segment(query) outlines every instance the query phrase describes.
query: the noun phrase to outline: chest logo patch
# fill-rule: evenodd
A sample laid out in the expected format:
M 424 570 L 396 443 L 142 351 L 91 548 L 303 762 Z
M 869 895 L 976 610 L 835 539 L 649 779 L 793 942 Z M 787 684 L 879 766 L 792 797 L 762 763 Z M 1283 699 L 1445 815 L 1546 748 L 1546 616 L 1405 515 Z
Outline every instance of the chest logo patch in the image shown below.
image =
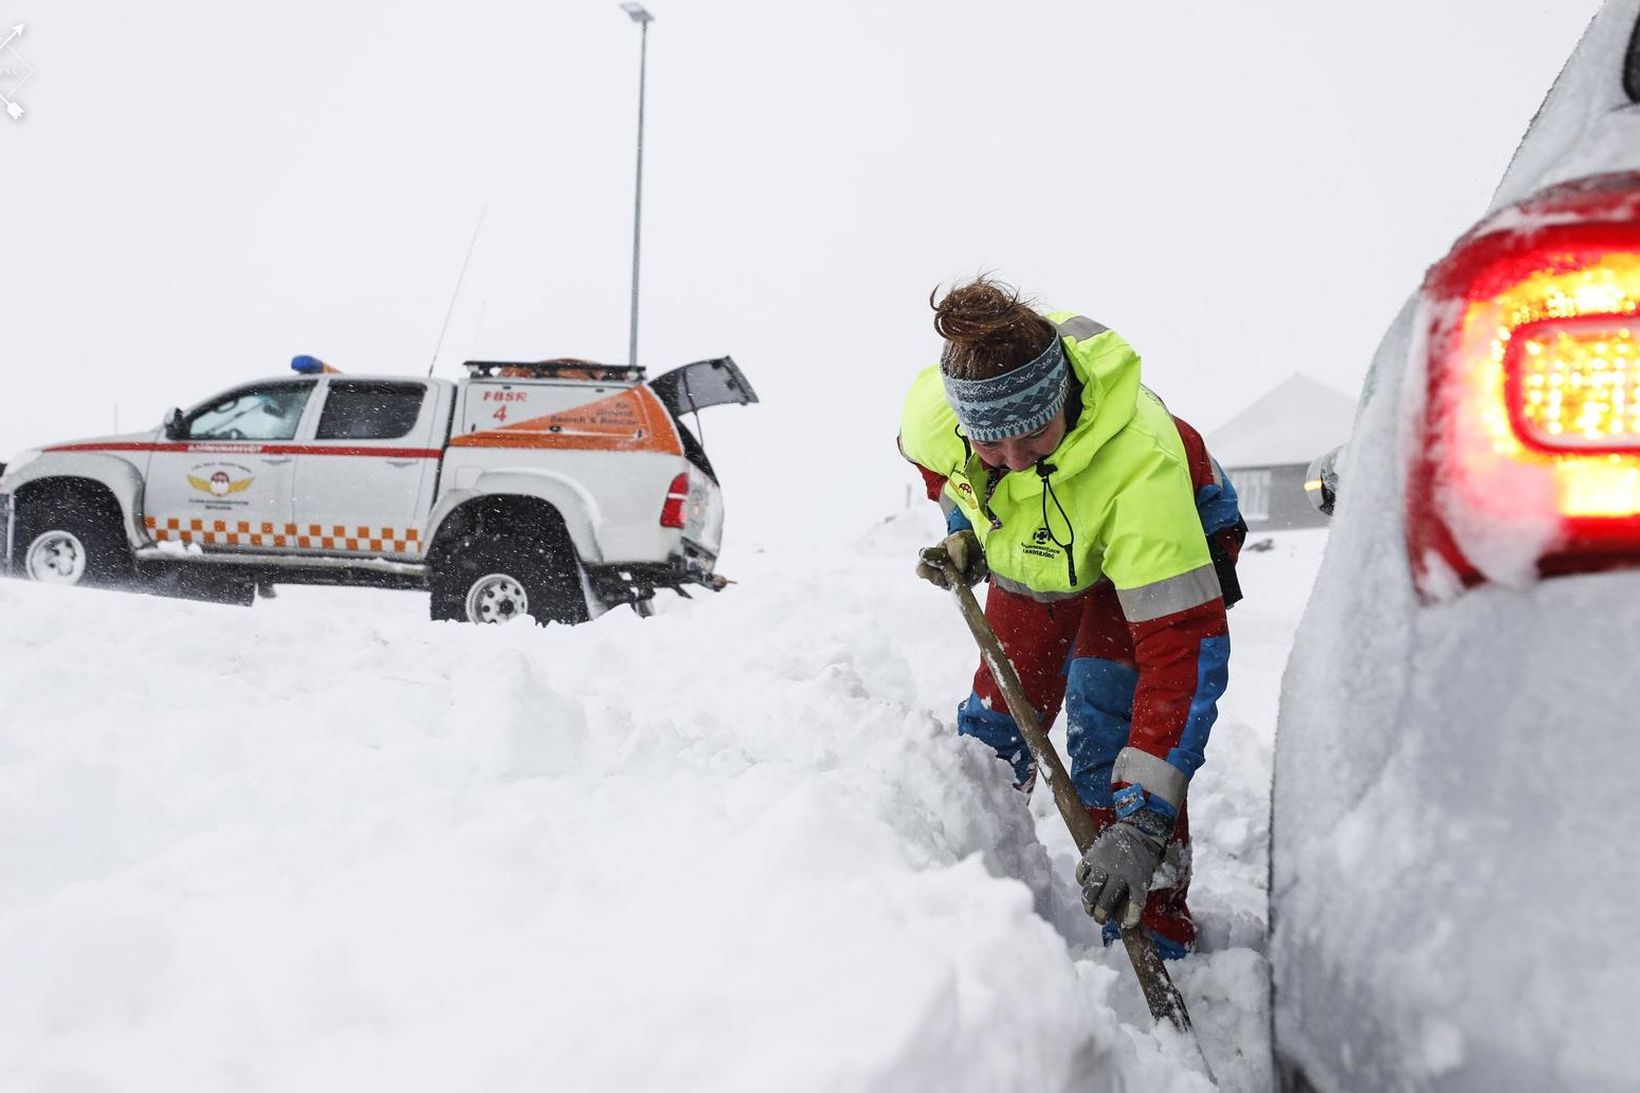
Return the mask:
M 1047 526 L 1042 526 L 1035 531 L 1029 540 L 1020 545 L 1024 553 L 1037 557 L 1051 559 L 1059 557 L 1061 553 L 1059 546 L 1052 541 L 1052 536 Z

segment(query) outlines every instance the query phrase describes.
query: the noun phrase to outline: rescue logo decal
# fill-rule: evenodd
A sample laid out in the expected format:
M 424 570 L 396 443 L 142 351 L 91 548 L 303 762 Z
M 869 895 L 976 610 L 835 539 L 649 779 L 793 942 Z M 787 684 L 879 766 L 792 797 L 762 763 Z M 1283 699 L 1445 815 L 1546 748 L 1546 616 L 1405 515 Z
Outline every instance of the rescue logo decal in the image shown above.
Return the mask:
M 192 489 L 207 496 L 199 500 L 208 507 L 233 507 L 249 504 L 243 500 L 229 500 L 233 496 L 246 492 L 255 482 L 254 473 L 248 468 L 238 464 L 222 463 L 207 463 L 195 466 L 185 476 Z
M 1030 540 L 1021 544 L 1022 552 L 1036 557 L 1052 559 L 1060 556 L 1061 550 L 1059 546 L 1053 542 L 1052 535 L 1047 526 L 1038 528 L 1032 535 Z
M 254 477 L 246 477 L 235 480 L 227 470 L 217 469 L 207 478 L 189 474 L 187 478 L 191 486 L 196 490 L 210 494 L 216 497 L 223 497 L 229 494 L 242 492 L 250 487 L 254 481 Z
M 639 386 L 552 413 L 528 415 L 527 392 L 485 389 L 480 396 L 476 388 L 469 392 L 469 400 L 478 395 L 479 412 L 496 423 L 479 429 L 469 409 L 469 433 L 451 438 L 450 447 L 523 448 L 610 451 L 645 451 L 682 455 L 682 448 L 666 409 L 647 387 Z

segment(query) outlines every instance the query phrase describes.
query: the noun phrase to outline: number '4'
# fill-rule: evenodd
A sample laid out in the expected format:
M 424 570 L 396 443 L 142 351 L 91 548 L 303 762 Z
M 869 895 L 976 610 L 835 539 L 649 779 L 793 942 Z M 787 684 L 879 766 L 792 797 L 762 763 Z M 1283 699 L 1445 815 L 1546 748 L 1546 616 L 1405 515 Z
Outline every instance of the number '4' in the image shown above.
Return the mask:
M 507 411 L 505 406 L 498 407 L 492 416 L 496 421 L 505 422 L 507 419 Z

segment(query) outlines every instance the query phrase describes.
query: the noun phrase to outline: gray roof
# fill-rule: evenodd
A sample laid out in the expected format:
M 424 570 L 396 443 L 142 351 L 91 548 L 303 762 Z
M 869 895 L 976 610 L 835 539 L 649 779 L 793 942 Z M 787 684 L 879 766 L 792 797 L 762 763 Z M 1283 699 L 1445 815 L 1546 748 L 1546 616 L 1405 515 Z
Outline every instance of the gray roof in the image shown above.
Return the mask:
M 1249 467 L 1308 463 L 1317 456 L 1348 440 L 1356 409 L 1355 400 L 1333 388 L 1301 374 L 1296 373 L 1205 437 L 1210 452 L 1225 468 Z

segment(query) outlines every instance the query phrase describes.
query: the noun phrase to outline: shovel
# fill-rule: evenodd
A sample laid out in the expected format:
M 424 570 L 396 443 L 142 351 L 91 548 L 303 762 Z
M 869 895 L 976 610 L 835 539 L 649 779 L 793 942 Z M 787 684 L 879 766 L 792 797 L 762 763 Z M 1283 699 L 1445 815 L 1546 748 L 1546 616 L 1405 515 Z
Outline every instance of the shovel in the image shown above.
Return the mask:
M 1080 800 L 1055 748 L 1041 725 L 1006 654 L 973 593 L 948 560 L 925 556 L 926 561 L 938 564 L 986 661 L 1043 779 L 1051 789 L 1055 803 L 1080 853 L 1085 854 L 1097 837 L 1094 823 Z M 1210 1079 L 1212 1074 L 1195 1036 L 1184 1000 L 1173 982 L 1150 937 L 1139 926 L 1121 929 L 1121 937 L 1154 1020 L 1167 1022 L 1194 1046 Z

